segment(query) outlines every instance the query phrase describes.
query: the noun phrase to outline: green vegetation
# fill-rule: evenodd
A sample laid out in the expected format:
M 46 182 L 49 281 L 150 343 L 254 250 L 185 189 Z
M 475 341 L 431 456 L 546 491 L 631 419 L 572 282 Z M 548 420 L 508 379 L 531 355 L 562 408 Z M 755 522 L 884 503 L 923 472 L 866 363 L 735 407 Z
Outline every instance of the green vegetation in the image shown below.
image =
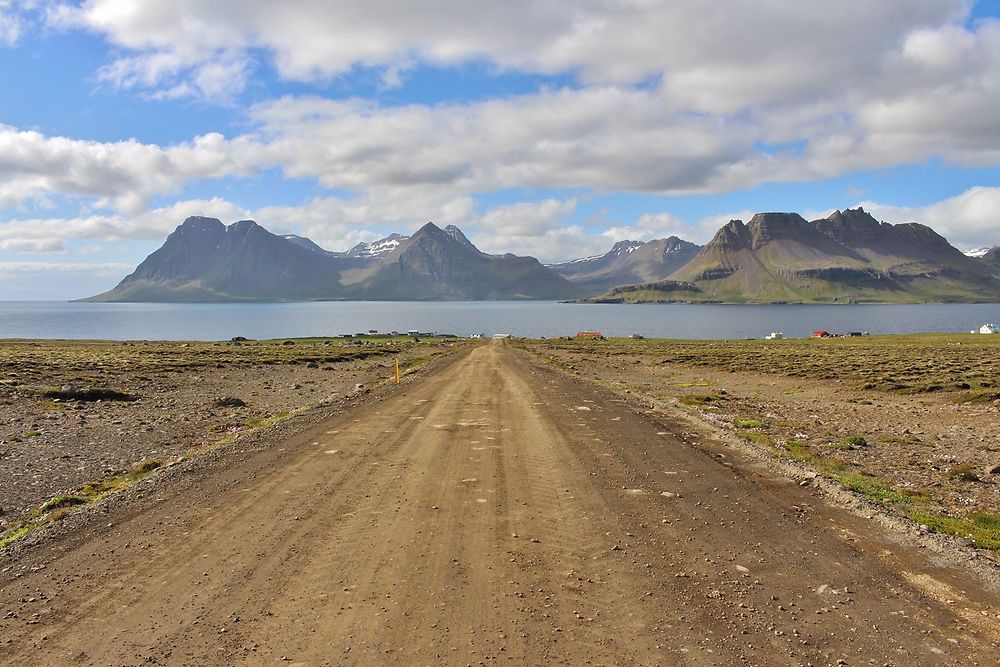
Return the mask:
M 750 418 L 736 418 L 733 423 L 737 428 L 748 429 L 759 429 L 766 428 L 766 424 L 756 419 Z
M 882 504 L 900 504 L 908 502 L 908 496 L 874 477 L 854 471 L 841 468 L 837 465 L 836 469 L 827 471 L 830 478 L 838 482 L 847 488 Z
M 791 460 L 802 463 L 807 463 L 814 459 L 808 448 L 808 444 L 802 441 L 793 439 L 785 442 L 784 445 L 786 452 L 785 456 Z
M 868 441 L 862 436 L 852 435 L 841 438 L 833 443 L 831 443 L 831 446 L 836 449 L 855 449 L 868 447 Z
M 713 394 L 689 394 L 680 397 L 679 401 L 683 404 L 691 406 L 704 406 L 724 399 L 719 395 Z
M 964 517 L 955 517 L 944 514 L 927 514 L 919 512 L 913 512 L 910 518 L 936 532 L 967 538 L 971 540 L 975 546 L 1000 552 L 1000 515 L 980 512 L 971 513 Z
M 42 513 L 62 508 L 85 504 L 87 503 L 87 498 L 76 495 L 60 495 L 45 502 L 40 509 Z
M 982 481 L 971 464 L 961 464 L 951 468 L 947 475 L 949 479 L 976 482 Z
M 893 436 L 880 438 L 878 442 L 888 444 L 925 444 L 920 437 L 913 435 L 908 435 L 904 436 Z
M 45 388 L 40 391 L 39 395 L 49 398 L 56 398 L 89 402 L 104 401 L 122 401 L 129 402 L 139 400 L 135 396 L 114 389 L 94 387 L 89 388 L 73 389 L 65 391 L 59 388 Z
M 772 441 L 770 437 L 766 434 L 758 431 L 738 430 L 737 435 L 741 438 L 749 442 L 760 445 L 770 445 Z

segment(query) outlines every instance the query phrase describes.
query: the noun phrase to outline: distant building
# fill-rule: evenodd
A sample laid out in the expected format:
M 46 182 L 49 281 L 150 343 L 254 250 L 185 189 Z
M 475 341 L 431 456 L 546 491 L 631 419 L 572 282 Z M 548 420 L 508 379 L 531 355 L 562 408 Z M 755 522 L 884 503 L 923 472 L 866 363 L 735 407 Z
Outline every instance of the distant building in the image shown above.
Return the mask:
M 829 332 L 822 330 L 816 330 L 812 332 L 811 336 L 815 338 L 825 338 L 830 336 Z
M 511 334 L 507 333 L 497 333 L 492 336 L 493 339 L 507 339 L 511 338 Z
M 1000 334 L 1000 327 L 996 324 L 992 323 L 983 324 L 978 331 L 972 331 L 972 333 L 989 334 Z
M 783 333 L 779 331 L 774 331 L 776 332 L 772 332 L 765 337 L 766 340 L 774 340 L 783 339 Z
M 579 331 L 576 335 L 577 338 L 593 338 L 604 339 L 604 336 L 602 332 L 594 330 L 587 330 L 585 331 Z
M 629 339 L 640 340 L 644 339 L 644 336 L 638 333 L 633 333 L 629 335 Z

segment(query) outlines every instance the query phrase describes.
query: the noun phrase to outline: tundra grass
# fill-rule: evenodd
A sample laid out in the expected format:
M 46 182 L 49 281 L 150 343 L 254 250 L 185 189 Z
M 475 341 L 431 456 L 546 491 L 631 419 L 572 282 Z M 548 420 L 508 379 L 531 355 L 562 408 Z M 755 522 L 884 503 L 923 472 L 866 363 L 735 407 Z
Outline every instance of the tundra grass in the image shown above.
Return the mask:
M 563 362 L 572 364 L 572 355 L 599 354 L 604 357 L 635 356 L 653 363 L 709 367 L 732 371 L 837 381 L 849 388 L 868 389 L 905 394 L 942 393 L 952 396 L 955 401 L 984 403 L 1000 400 L 1000 335 L 962 334 L 923 334 L 821 339 L 787 339 L 780 341 L 748 340 L 682 340 L 613 338 L 603 341 L 579 339 L 552 339 L 544 341 L 518 341 L 520 346 L 562 352 Z

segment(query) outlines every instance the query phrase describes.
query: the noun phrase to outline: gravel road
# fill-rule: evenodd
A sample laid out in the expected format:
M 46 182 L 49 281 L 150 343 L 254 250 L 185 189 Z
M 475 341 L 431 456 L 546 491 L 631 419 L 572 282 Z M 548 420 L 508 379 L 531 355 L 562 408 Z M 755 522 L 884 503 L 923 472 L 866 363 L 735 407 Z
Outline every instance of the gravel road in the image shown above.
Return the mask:
M 601 390 L 552 370 L 499 342 L 460 352 L 421 379 L 261 450 L 193 470 L 178 483 L 162 483 L 140 509 L 125 510 L 0 563 L 0 663 L 18 665 L 432 664 L 799 665 L 995 665 L 1000 645 L 998 593 L 969 575 L 932 561 L 933 556 L 818 498 L 812 489 L 779 477 L 721 445 L 688 443 L 681 426 L 639 412 Z

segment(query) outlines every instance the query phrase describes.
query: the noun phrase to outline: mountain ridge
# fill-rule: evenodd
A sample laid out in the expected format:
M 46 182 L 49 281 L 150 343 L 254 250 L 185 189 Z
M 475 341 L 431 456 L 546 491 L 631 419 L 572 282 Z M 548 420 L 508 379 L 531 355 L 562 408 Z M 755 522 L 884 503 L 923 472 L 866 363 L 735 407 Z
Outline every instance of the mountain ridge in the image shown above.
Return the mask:
M 579 289 L 532 258 L 510 255 L 494 256 L 480 252 L 456 226 L 441 229 L 429 222 L 411 236 L 395 234 L 370 244 L 359 244 L 347 252 L 329 252 L 309 239 L 296 235 L 276 236 L 253 221 L 239 221 L 227 226 L 217 219 L 195 216 L 188 218 L 169 235 L 166 241 L 113 289 L 84 301 L 249 301 L 394 299 L 434 300 L 559 299 L 580 295 Z
M 1000 301 L 1000 248 L 994 248 L 979 258 L 966 256 L 928 226 L 917 223 L 890 224 L 878 221 L 861 208 L 838 211 L 812 222 L 793 212 L 756 213 L 747 223 L 735 219 L 722 226 L 704 247 L 673 236 L 649 241 L 619 240 L 605 254 L 545 265 L 534 258 L 482 253 L 455 224 L 441 228 L 430 221 L 410 236 L 396 234 L 340 252 L 327 251 L 308 238 L 292 234 L 277 236 L 250 219 L 225 225 L 216 218 L 190 216 L 167 237 L 166 241 L 113 289 L 85 300 L 98 301 L 217 301 L 354 300 L 427 300 L 578 299 L 585 302 L 680 301 L 749 303 L 762 302 L 852 303 L 857 302 Z
M 877 221 L 860 207 L 835 212 L 826 218 L 809 221 L 794 213 L 758 213 L 747 223 L 735 219 L 726 224 L 689 262 L 664 278 L 663 288 L 650 284 L 620 286 L 586 302 L 679 301 L 741 303 L 772 302 L 818 303 L 966 301 L 1000 301 L 1000 278 L 982 260 L 967 257 L 931 228 L 917 223 L 891 224 Z

